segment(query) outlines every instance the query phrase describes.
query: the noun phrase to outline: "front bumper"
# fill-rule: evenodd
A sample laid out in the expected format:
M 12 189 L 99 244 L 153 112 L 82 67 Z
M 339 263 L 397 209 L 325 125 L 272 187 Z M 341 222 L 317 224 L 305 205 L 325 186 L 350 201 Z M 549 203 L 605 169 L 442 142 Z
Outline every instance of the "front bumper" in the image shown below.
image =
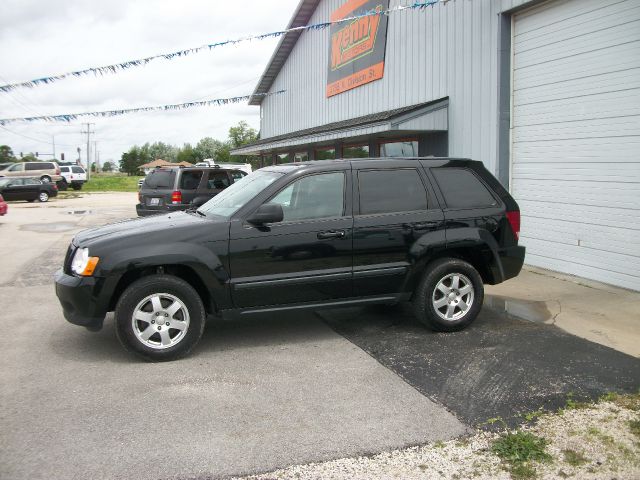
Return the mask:
M 136 205 L 136 211 L 138 216 L 146 216 L 171 213 L 178 211 L 183 211 L 188 209 L 189 205 L 185 204 L 167 205 L 152 207 L 140 203 Z
M 93 331 L 100 330 L 107 312 L 100 299 L 99 295 L 102 290 L 102 279 L 91 277 L 79 277 L 68 275 L 61 269 L 55 273 L 55 284 L 56 294 L 63 309 L 63 313 L 66 320 L 73 324 L 83 326 Z

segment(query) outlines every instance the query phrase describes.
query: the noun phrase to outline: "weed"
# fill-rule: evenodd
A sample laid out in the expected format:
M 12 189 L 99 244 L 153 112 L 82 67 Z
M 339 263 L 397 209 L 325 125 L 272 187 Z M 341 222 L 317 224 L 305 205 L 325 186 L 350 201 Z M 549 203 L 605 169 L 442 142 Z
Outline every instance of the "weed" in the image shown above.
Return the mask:
M 530 412 L 524 414 L 523 417 L 527 422 L 531 422 L 535 420 L 546 413 L 542 407 L 537 410 Z
M 564 461 L 570 465 L 576 467 L 588 462 L 588 460 L 580 453 L 570 449 L 567 449 L 562 451 L 564 457 Z
M 638 419 L 629 421 L 629 426 L 632 434 L 640 438 L 640 418 Z
M 640 392 L 634 394 L 618 395 L 612 400 L 615 404 L 621 407 L 635 411 L 640 411 Z
M 523 480 L 536 478 L 537 473 L 534 467 L 533 467 L 527 463 L 519 463 L 519 464 L 512 466 L 509 470 L 513 479 L 519 480 L 521 479 Z
M 587 402 L 575 400 L 573 392 L 567 393 L 566 405 L 565 410 L 572 410 L 590 408 L 591 404 Z
M 439 440 L 440 441 L 436 441 L 433 446 L 440 449 L 445 447 L 445 443 L 444 442 Z
M 550 459 L 551 457 L 545 450 L 548 443 L 546 439 L 537 436 L 529 432 L 517 431 L 514 433 L 509 432 L 497 439 L 492 446 L 492 450 L 497 456 L 506 461 L 513 463 L 528 461 L 532 460 L 539 461 L 545 461 Z

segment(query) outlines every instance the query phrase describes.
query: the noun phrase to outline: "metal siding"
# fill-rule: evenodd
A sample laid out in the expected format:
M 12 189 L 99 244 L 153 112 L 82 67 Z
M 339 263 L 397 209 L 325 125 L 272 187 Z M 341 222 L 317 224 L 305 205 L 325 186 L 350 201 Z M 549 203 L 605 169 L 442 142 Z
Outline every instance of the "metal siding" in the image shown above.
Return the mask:
M 501 2 L 490 0 L 454 0 L 425 9 L 390 14 L 384 78 L 328 99 L 325 92 L 329 47 L 329 30 L 303 32 L 270 90 L 287 89 L 287 94 L 265 98 L 262 103 L 263 116 L 261 128 L 262 139 L 347 119 L 446 97 L 450 97 L 449 116 L 449 154 L 482 160 L 491 171 L 497 171 L 497 83 L 498 15 L 502 10 Z M 326 21 L 343 0 L 323 0 L 309 22 L 314 23 Z M 390 7 L 412 4 L 414 0 L 391 0 Z
M 565 0 L 544 4 L 516 15 L 514 20 L 512 191 L 523 212 L 521 239 L 527 247 L 527 263 L 569 273 L 640 291 L 640 0 Z

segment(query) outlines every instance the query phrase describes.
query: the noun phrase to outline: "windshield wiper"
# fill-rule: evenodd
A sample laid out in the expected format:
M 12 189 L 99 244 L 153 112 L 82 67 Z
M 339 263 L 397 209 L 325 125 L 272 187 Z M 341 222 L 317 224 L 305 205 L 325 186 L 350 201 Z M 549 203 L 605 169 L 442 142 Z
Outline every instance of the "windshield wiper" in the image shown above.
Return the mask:
M 195 212 L 196 213 L 200 215 L 201 216 L 206 217 L 206 214 L 201 211 L 198 209 L 196 209 Z

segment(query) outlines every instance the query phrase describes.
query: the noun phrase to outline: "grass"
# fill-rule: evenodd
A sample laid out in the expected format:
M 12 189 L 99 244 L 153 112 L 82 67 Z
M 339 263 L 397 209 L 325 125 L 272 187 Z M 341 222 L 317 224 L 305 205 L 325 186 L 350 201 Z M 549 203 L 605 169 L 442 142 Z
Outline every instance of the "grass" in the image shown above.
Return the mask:
M 586 458 L 580 453 L 574 450 L 568 449 L 563 450 L 564 461 L 570 465 L 576 467 L 584 464 L 588 462 L 587 458 Z
M 519 479 L 528 479 L 536 477 L 536 471 L 530 462 L 545 462 L 551 460 L 552 457 L 546 452 L 547 440 L 530 432 L 518 431 L 514 432 L 508 432 L 494 441 L 491 450 L 495 454 L 506 464 L 508 470 L 511 474 L 512 478 Z
M 632 434 L 633 434 L 639 438 L 640 438 L 640 419 L 636 419 L 629 422 L 629 426 Z
M 138 180 L 145 177 L 110 174 L 92 174 L 90 180 L 84 184 L 81 191 L 86 192 L 138 192 Z

